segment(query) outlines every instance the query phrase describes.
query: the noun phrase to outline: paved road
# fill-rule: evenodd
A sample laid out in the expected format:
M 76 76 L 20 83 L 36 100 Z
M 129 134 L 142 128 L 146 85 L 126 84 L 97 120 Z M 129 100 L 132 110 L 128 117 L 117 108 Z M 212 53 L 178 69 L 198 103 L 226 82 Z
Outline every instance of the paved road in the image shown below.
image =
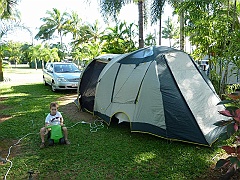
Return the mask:
M 31 69 L 26 65 L 17 65 L 15 68 L 15 66 L 11 68 L 5 68 L 3 71 L 4 81 L 2 82 L 0 82 L 0 84 L 4 83 L 5 84 L 24 84 L 39 83 L 43 82 L 42 79 L 42 70 L 40 69 Z

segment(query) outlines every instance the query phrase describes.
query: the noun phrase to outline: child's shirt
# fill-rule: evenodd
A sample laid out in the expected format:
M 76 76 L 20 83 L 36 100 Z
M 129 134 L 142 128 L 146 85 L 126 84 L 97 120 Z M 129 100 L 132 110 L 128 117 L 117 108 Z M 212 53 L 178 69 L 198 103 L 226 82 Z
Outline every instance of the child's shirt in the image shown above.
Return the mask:
M 56 114 L 55 116 L 54 114 L 54 116 L 49 113 L 46 118 L 45 120 L 45 124 L 46 123 L 50 125 L 59 125 L 60 124 L 60 120 L 62 117 L 61 113 L 57 111 Z

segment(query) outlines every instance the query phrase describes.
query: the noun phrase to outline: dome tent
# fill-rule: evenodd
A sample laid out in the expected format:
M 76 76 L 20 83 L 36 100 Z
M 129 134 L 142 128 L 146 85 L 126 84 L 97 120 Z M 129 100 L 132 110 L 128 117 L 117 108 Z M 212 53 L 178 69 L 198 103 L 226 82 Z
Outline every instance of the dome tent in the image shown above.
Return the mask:
M 154 46 L 138 50 L 128 54 L 119 55 L 103 65 L 97 72 L 92 70 L 100 65 L 94 67 L 91 62 L 83 73 L 79 83 L 79 96 L 78 100 L 80 105 L 83 110 L 91 112 L 102 119 L 109 125 L 113 116 L 119 119 L 119 122 L 126 121 L 130 122 L 131 131 L 147 133 L 169 139 L 193 143 L 208 146 L 212 145 L 223 131 L 225 127 L 218 127 L 212 124 L 218 121 L 226 118 L 218 113 L 219 110 L 223 110 L 225 106 L 215 106 L 220 100 L 215 91 L 211 83 L 204 73 L 203 74 L 188 54 L 172 48 L 162 46 L 158 47 Z

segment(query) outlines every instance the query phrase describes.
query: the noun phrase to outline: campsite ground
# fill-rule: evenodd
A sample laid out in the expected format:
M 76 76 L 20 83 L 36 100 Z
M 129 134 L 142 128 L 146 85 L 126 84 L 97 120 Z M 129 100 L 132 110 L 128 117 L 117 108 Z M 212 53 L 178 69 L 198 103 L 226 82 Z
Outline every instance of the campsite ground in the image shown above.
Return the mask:
M 4 76 L 4 82 L 0 82 L 0 85 L 4 83 L 4 84 L 17 85 L 21 85 L 31 83 L 39 83 L 43 82 L 42 77 L 42 69 L 30 69 L 27 64 L 21 64 L 19 65 L 14 65 L 10 68 L 5 69 Z M 63 91 L 64 95 L 58 100 L 60 107 L 60 111 L 61 111 L 68 116 L 69 116 L 70 119 L 74 121 L 78 121 L 83 119 L 86 121 L 91 122 L 95 119 L 91 114 L 84 112 L 78 110 L 77 106 L 73 102 L 77 97 L 76 91 Z M 0 123 L 4 118 L 3 116 L 2 118 L 0 114 Z
M 76 92 L 72 91 L 66 91 L 63 96 L 58 99 L 58 101 L 60 105 L 60 111 L 72 121 L 75 122 L 83 120 L 89 122 L 93 122 L 96 118 L 94 117 L 90 114 L 85 112 L 81 112 L 73 102 L 76 98 L 77 97 Z M 28 69 L 27 70 L 25 66 L 20 66 L 19 69 L 8 70 L 7 73 L 4 74 L 6 78 L 6 82 L 0 82 L 0 87 L 2 83 L 7 84 L 22 85 L 28 83 L 41 83 L 42 81 L 42 70 Z M 205 179 L 210 180 L 214 180 L 221 179 L 221 171 L 219 170 L 214 170 L 214 167 L 209 167 L 209 169 L 208 173 L 204 174 L 196 180 L 201 180 Z M 11 116 L 4 115 L 4 116 L 0 114 L 0 123 L 4 121 L 9 119 Z M 0 147 L 0 152 L 4 150 L 3 149 L 12 145 L 12 142 L 5 142 L 4 147 Z M 231 180 L 235 180 L 240 179 L 240 174 L 238 171 L 231 179 Z M 8 107 L 4 107 L 4 105 L 0 106 L 0 111 L 1 109 L 10 108 Z M 0 101 L 3 101 L 8 99 L 6 97 L 5 99 L 0 97 Z M 20 151 L 15 151 L 16 154 L 21 153 Z M 27 75 L 23 72 L 26 71 L 29 73 Z

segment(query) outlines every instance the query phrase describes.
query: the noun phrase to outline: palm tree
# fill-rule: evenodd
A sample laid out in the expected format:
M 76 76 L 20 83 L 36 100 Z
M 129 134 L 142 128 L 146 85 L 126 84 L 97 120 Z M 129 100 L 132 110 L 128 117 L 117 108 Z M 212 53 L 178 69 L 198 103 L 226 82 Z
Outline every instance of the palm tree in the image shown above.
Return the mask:
M 112 27 L 108 27 L 106 30 L 106 34 L 102 37 L 103 43 L 103 51 L 109 53 L 125 53 L 130 52 L 137 49 L 136 48 L 134 44 L 135 44 L 133 40 L 135 36 L 134 34 L 133 23 L 128 26 L 126 23 L 127 22 L 121 22 L 120 24 L 116 24 L 116 26 Z
M 56 61 L 60 61 L 60 59 L 58 55 L 58 49 L 56 48 L 49 49 L 51 48 L 47 45 L 45 45 L 41 50 L 39 56 L 39 58 L 42 62 L 42 70 L 44 67 L 44 62 L 48 62 L 48 61 L 52 62 Z
M 3 26 L 2 20 L 5 19 L 10 19 L 12 12 L 13 9 L 16 4 L 17 4 L 18 0 L 0 0 L 0 22 L 1 26 L 0 31 L 0 40 L 4 33 L 2 32 L 4 32 L 2 28 L 3 27 L 2 24 Z M 2 63 L 2 58 L 4 57 L 0 56 L 0 81 L 3 81 L 4 77 L 3 79 Z
M 150 33 L 146 35 L 145 41 L 145 45 L 147 46 L 151 46 L 156 45 L 156 43 L 155 34 Z
M 77 39 L 79 27 L 81 27 L 81 24 L 82 20 L 77 13 L 77 12 L 72 11 L 72 12 L 70 16 L 70 21 L 68 21 L 68 23 L 66 25 L 65 29 L 72 34 L 73 38 L 73 41 L 76 41 Z
M 144 25 L 143 21 L 144 23 L 143 8 L 143 1 L 145 0 L 138 0 L 138 9 L 139 15 L 138 13 L 139 17 L 138 23 L 139 27 L 139 48 L 143 48 L 144 47 L 144 43 L 143 30 Z
M 73 42 L 74 46 L 79 46 L 81 44 L 89 42 L 90 40 L 93 36 L 93 34 L 90 26 L 85 24 L 86 25 L 83 25 L 79 27 L 78 26 L 77 32 L 77 36 L 75 41 Z
M 76 12 L 72 11 L 71 15 L 70 16 L 69 20 L 66 24 L 65 26 L 65 30 L 64 34 L 71 33 L 72 35 L 72 40 L 71 44 L 73 45 L 73 49 L 74 49 L 81 44 L 87 41 L 92 37 L 91 35 L 91 31 L 90 26 L 82 24 L 82 20 Z
M 37 59 L 39 58 L 41 50 L 39 50 L 43 47 L 40 45 L 35 45 L 37 46 L 33 46 L 29 47 L 29 49 L 30 61 L 33 62 L 34 60 L 36 70 L 37 68 Z
M 186 0 L 169 0 L 169 1 L 171 4 L 175 9 L 175 10 L 177 13 L 179 17 L 180 27 L 180 36 L 179 40 L 180 44 L 180 50 L 184 51 L 185 43 L 184 24 L 185 20 L 184 15 L 185 9 L 181 7 L 185 6 L 184 5 L 184 1 Z M 200 0 L 199 2 L 201 2 Z
M 11 15 L 15 6 L 16 6 L 19 0 L 0 0 L 0 19 L 9 18 L 10 18 Z
M 57 32 L 60 37 L 60 43 L 62 47 L 62 40 L 64 33 L 66 29 L 65 29 L 70 20 L 70 14 L 66 12 L 61 13 L 58 9 L 54 8 L 53 7 L 53 11 L 49 11 L 49 10 L 45 13 L 49 16 L 41 18 L 41 20 L 45 23 L 43 24 L 42 24 L 39 31 L 35 37 L 35 39 L 39 39 L 48 40 L 52 39 L 54 36 L 54 34 L 57 30 Z
M 166 0 L 153 0 L 152 4 L 151 5 L 151 24 L 153 24 L 157 22 L 158 20 L 159 22 L 159 45 L 161 45 L 161 41 L 162 29 L 162 21 L 161 23 L 162 18 L 163 8 L 165 4 Z
M 100 41 L 100 39 L 103 35 L 104 33 L 105 32 L 100 30 L 100 29 L 98 20 L 97 19 L 93 25 L 90 25 L 91 33 L 92 31 L 92 36 L 90 40 L 94 42 Z
M 139 32 L 139 48 L 143 48 L 144 46 L 143 30 L 144 22 L 143 8 L 144 2 L 147 0 L 99 0 L 101 9 L 101 12 L 105 20 L 109 19 L 107 18 L 109 17 L 113 17 L 113 18 L 117 23 L 117 16 L 120 12 L 121 8 L 127 4 L 134 3 L 132 2 L 137 2 L 138 6 L 139 18 L 138 24 Z
M 176 36 L 178 39 L 179 35 L 178 37 L 179 33 L 179 30 L 177 26 L 178 25 L 173 24 L 175 23 L 170 18 L 169 16 L 168 18 L 165 22 L 164 20 L 165 26 L 166 27 L 163 27 L 162 35 L 163 35 L 162 37 L 169 40 L 169 43 L 170 47 L 175 47 L 174 46 L 174 45 L 172 46 L 172 39 L 176 39 Z M 176 44 L 179 42 L 175 43 Z
M 74 59 L 85 58 L 86 54 L 91 54 L 92 51 L 90 49 L 91 46 L 95 46 L 97 50 L 98 49 L 100 49 L 96 47 L 100 47 L 100 43 L 101 43 L 100 39 L 103 34 L 104 33 L 100 31 L 98 20 L 97 22 L 97 19 L 93 25 L 89 24 L 82 23 L 82 19 L 80 18 L 76 12 L 72 12 L 71 17 L 71 19 L 65 27 L 66 31 L 65 33 L 68 32 L 72 34 L 72 39 L 73 41 L 71 43 L 73 47 L 71 53 L 74 58 Z

